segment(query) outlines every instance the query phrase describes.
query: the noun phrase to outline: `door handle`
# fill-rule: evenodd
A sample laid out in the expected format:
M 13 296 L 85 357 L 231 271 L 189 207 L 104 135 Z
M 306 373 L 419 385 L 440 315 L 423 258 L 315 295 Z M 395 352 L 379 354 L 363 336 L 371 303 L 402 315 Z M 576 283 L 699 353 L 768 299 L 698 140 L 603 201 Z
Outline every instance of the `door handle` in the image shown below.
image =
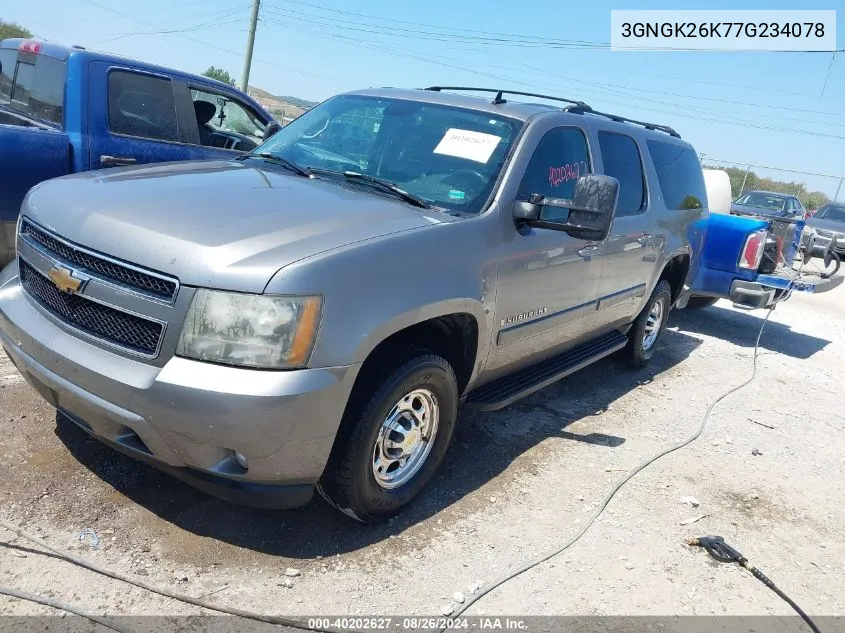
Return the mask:
M 645 245 L 649 243 L 650 243 L 652 236 L 651 234 L 647 232 L 643 232 L 640 237 L 637 238 L 637 242 L 641 245 Z
M 120 157 L 108 155 L 101 155 L 100 160 L 101 166 L 112 166 L 131 165 L 136 163 L 138 161 L 134 158 L 130 157 Z

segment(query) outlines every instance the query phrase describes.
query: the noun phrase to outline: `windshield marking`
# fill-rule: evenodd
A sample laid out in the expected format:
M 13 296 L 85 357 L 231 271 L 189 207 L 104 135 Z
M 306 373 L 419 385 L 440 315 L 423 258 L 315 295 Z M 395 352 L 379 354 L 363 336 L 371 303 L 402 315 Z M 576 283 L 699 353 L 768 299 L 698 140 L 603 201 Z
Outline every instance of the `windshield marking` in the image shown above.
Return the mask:
M 500 136 L 468 130 L 453 128 L 449 128 L 432 153 L 462 158 L 485 164 L 489 161 L 494 151 L 502 139 Z

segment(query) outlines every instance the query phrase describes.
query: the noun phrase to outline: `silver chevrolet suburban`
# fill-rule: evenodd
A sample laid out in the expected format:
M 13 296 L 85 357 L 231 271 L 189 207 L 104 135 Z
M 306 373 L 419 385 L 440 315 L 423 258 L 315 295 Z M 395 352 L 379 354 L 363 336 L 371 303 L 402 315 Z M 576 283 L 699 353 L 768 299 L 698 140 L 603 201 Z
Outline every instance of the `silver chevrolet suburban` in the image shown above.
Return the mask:
M 435 87 L 422 90 L 381 89 L 350 92 L 330 98 L 280 130 L 250 154 L 229 159 L 122 167 L 56 178 L 29 190 L 17 226 L 17 259 L 0 274 L 0 343 L 29 383 L 77 427 L 115 448 L 227 500 L 278 509 L 305 504 L 316 488 L 331 504 L 355 519 L 370 521 L 394 515 L 422 490 L 445 457 L 461 407 L 499 409 L 611 353 L 620 352 L 639 366 L 653 357 L 668 315 L 698 260 L 707 220 L 705 184 L 696 153 L 673 129 L 596 111 L 583 102 L 514 91 Z

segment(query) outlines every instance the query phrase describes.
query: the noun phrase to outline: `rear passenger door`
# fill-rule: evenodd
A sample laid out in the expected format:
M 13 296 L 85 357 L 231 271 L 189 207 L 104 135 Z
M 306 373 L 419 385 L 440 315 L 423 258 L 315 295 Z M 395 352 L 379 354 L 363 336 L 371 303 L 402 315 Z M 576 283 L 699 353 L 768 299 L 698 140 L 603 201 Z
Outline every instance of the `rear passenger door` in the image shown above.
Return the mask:
M 598 319 L 604 325 L 616 324 L 630 320 L 639 310 L 657 261 L 656 224 L 654 211 L 649 202 L 649 193 L 643 165 L 643 152 L 634 137 L 620 132 L 598 129 L 597 136 L 602 158 L 603 173 L 619 180 L 619 200 L 609 235 L 604 244 L 603 268 L 599 290 Z
M 181 122 L 177 113 L 173 79 L 169 76 L 129 68 L 114 66 L 107 62 L 92 62 L 89 107 L 89 165 L 93 169 L 127 165 L 190 159 L 190 147 L 186 145 L 185 124 Z

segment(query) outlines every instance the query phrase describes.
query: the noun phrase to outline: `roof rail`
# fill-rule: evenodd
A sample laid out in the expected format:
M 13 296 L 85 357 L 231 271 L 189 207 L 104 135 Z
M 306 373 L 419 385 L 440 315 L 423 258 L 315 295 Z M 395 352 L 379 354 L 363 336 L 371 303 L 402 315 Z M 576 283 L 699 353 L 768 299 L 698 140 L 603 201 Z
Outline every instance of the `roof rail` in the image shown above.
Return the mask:
M 680 134 L 672 128 L 664 125 L 649 123 L 613 114 L 598 111 L 590 109 L 584 112 L 587 113 L 605 117 L 617 122 L 623 122 L 642 126 L 650 130 L 654 130 L 663 132 L 677 138 L 681 138 Z M 568 111 L 578 113 L 578 110 L 570 108 Z
M 580 114 L 588 113 L 603 116 L 617 122 L 624 122 L 642 126 L 650 130 L 660 131 L 677 138 L 681 138 L 679 134 L 672 128 L 668 126 L 644 122 L 617 115 L 596 111 L 583 101 L 574 100 L 542 94 L 516 91 L 473 87 L 433 86 L 424 89 L 431 91 L 442 91 L 446 90 L 486 92 L 496 93 L 492 103 L 497 104 L 506 103 L 503 94 L 540 98 L 572 104 L 563 109 L 569 112 Z
M 575 100 L 536 93 L 532 93 L 509 90 L 473 87 L 437 86 L 431 86 L 424 89 L 430 91 L 442 91 L 446 90 L 463 91 L 470 91 L 496 93 L 492 103 L 497 104 L 507 103 L 503 96 L 505 94 L 533 97 L 568 103 L 573 105 L 585 111 L 592 111 L 591 107 L 583 101 Z

